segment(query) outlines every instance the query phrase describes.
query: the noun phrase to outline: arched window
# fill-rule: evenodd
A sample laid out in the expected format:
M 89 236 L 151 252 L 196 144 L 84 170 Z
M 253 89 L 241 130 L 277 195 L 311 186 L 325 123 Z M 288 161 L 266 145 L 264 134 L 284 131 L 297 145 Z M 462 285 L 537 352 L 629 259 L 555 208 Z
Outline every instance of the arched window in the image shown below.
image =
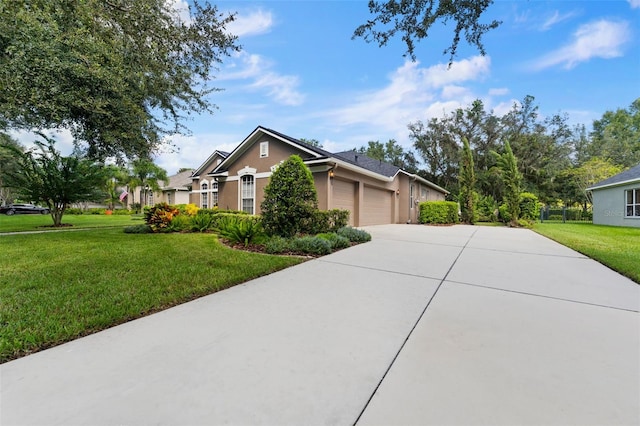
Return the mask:
M 246 212 L 250 214 L 254 214 L 255 187 L 254 179 L 254 175 L 244 175 L 241 179 L 241 210 Z
M 204 209 L 208 208 L 208 184 L 206 183 L 202 183 L 201 186 L 201 208 L 205 208 Z
M 212 208 L 216 207 L 218 204 L 219 199 L 218 198 L 218 182 L 212 182 L 211 187 L 211 204 Z

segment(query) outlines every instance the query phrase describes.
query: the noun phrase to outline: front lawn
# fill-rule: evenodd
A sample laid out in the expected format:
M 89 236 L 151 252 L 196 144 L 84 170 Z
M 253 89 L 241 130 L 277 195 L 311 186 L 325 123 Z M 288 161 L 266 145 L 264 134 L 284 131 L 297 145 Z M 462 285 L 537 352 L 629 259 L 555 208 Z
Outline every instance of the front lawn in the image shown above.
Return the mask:
M 120 229 L 99 229 L 82 231 L 0 236 L 0 363 L 40 350 L 182 303 L 285 268 L 301 262 L 299 258 L 273 256 L 232 250 L 219 243 L 215 234 L 126 234 Z
M 589 223 L 545 223 L 538 223 L 533 227 L 535 231 L 583 254 L 640 283 L 640 228 L 619 227 L 596 225 Z
M 73 228 L 89 228 L 133 225 L 143 223 L 143 216 L 117 215 L 92 215 L 88 214 L 82 215 L 70 215 L 65 214 L 62 219 L 62 223 L 70 225 Z M 17 214 L 10 217 L 0 213 L 0 233 L 9 232 L 38 231 L 57 229 L 50 227 L 54 224 L 50 215 L 33 215 Z

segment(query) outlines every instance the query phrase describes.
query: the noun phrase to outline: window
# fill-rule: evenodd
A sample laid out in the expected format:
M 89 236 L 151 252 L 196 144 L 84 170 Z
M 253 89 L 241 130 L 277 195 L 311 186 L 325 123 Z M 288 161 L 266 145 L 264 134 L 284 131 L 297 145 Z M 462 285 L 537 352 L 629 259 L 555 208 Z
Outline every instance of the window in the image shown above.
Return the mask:
M 425 200 L 429 199 L 428 198 L 428 191 L 426 187 L 421 185 L 421 198 Z
M 147 205 L 152 206 L 154 205 L 154 195 L 152 190 L 151 189 L 148 193 L 148 200 Z
M 212 208 L 218 205 L 218 182 L 212 182 L 211 185 L 211 192 L 212 190 L 211 197 L 211 204 Z
M 244 175 L 241 179 L 241 210 L 250 214 L 254 214 L 254 200 L 255 192 L 254 177 L 251 175 Z
M 631 217 L 640 218 L 640 188 L 625 190 L 626 196 L 626 217 Z
M 201 192 L 202 190 L 201 197 L 201 208 L 205 208 L 204 209 L 208 208 L 208 192 L 207 194 L 208 189 L 208 185 L 206 183 L 202 183 L 204 184 L 201 184 Z
M 268 157 L 268 154 L 269 142 L 267 141 L 260 143 L 260 158 L 264 158 Z
M 169 192 L 167 192 L 167 202 L 168 204 L 172 204 L 172 194 Z
M 414 184 L 410 184 L 410 209 L 413 209 L 414 205 Z

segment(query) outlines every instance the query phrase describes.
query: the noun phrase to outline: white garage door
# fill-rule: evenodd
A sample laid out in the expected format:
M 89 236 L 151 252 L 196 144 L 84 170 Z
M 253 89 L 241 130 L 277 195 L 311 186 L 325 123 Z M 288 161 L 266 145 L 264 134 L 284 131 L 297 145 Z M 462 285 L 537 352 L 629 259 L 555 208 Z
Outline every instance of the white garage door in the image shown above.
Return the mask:
M 364 208 L 361 226 L 383 224 L 387 224 L 392 223 L 392 196 L 393 192 L 391 191 L 365 186 L 363 195 L 364 201 Z
M 354 221 L 355 201 L 355 184 L 352 182 L 344 181 L 337 179 L 332 179 L 332 209 L 342 209 L 350 211 L 349 220 L 349 225 L 353 225 Z

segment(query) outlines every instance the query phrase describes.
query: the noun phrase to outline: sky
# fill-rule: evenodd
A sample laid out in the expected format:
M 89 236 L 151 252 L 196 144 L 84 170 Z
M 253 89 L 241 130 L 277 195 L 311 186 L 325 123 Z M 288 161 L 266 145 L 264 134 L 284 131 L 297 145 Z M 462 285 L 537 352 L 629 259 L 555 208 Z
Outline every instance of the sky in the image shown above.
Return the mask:
M 416 62 L 405 56 L 406 47 L 399 37 L 382 48 L 361 38 L 352 39 L 354 28 L 371 18 L 366 0 L 282 1 L 217 1 L 218 10 L 237 13 L 237 18 L 228 30 L 237 36 L 243 50 L 226 58 L 212 77 L 211 86 L 223 90 L 212 94 L 210 99 L 217 107 L 213 114 L 193 115 L 185 123 L 192 134 L 169 137 L 169 141 L 176 149 L 165 149 L 154 161 L 171 175 L 181 168 L 198 168 L 214 150 L 231 151 L 259 125 L 273 129 L 293 137 L 318 140 L 327 151 L 336 152 L 365 146 L 369 140 L 384 142 L 394 139 L 405 148 L 412 147 L 407 124 L 441 117 L 478 99 L 483 101 L 486 109 L 502 115 L 527 95 L 533 95 L 542 117 L 558 113 L 567 114 L 570 124 L 584 124 L 588 127 L 606 111 L 627 108 L 640 94 L 640 0 L 526 1 L 496 0 L 483 17 L 483 21 L 500 20 L 502 24 L 484 36 L 485 56 L 462 40 L 453 64 L 448 68 L 449 56 L 442 55 L 453 37 L 451 26 L 437 25 L 427 38 L 419 42 L 415 51 Z M 67 131 L 56 134 L 61 152 L 71 152 L 72 141 Z M 15 133 L 21 142 L 28 144 L 28 135 Z M 184 0 L 171 0 L 180 8 L 185 6 Z

